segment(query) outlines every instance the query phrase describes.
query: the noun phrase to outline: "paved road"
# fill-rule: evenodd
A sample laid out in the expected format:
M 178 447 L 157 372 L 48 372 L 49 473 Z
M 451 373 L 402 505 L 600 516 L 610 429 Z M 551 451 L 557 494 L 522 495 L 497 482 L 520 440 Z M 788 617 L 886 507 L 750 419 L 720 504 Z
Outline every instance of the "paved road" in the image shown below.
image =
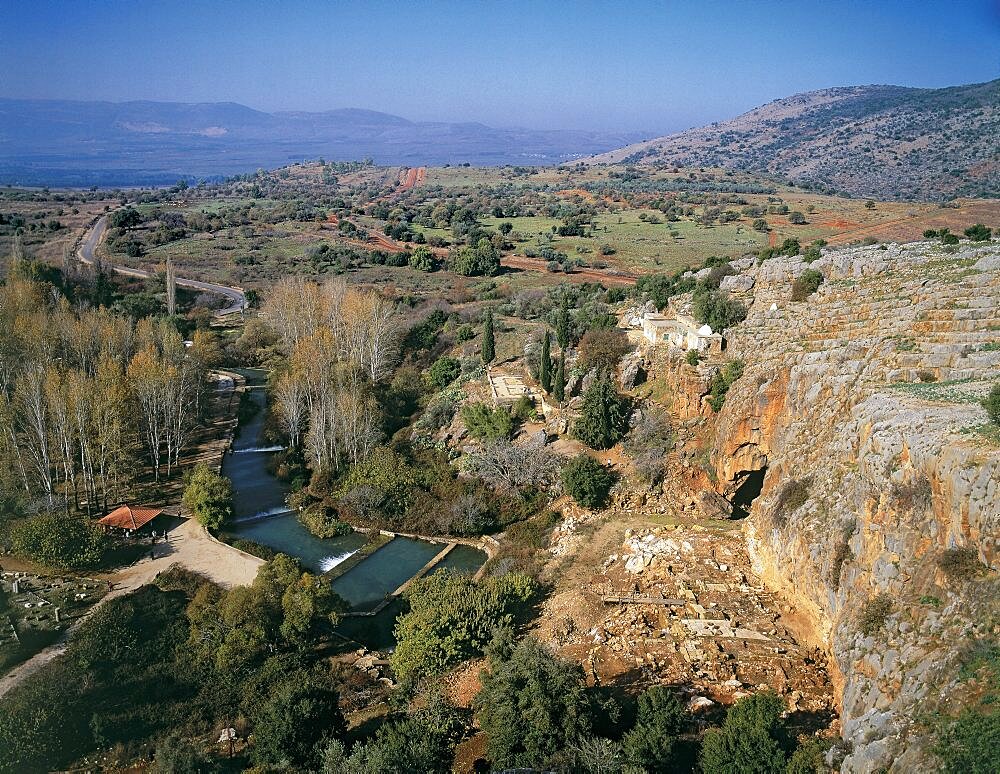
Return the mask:
M 178 286 L 211 293 L 222 296 L 229 302 L 226 307 L 215 311 L 216 317 L 242 311 L 246 305 L 246 299 L 242 290 L 235 288 L 205 282 L 177 277 L 176 282 Z M 84 237 L 77 252 L 78 259 L 85 264 L 92 265 L 95 261 L 94 251 L 103 237 L 107 227 L 107 216 L 102 216 Z M 117 273 L 127 276 L 145 279 L 153 276 L 153 272 L 114 265 L 113 269 Z

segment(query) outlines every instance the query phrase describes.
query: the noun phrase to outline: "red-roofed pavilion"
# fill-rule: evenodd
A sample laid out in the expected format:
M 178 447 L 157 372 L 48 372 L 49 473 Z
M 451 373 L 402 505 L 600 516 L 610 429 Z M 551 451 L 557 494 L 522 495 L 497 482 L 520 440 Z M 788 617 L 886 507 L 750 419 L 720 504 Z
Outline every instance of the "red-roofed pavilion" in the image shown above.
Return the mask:
M 97 522 L 105 527 L 115 528 L 123 530 L 137 531 L 154 520 L 158 516 L 163 513 L 162 509 L 147 507 L 135 507 L 123 504 Z

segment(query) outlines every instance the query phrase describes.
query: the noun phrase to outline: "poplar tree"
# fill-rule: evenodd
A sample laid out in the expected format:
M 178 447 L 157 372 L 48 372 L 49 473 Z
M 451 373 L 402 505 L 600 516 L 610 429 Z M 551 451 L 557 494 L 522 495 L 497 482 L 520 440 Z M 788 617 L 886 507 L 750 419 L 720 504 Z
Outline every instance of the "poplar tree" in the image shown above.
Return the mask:
M 551 357 L 550 350 L 550 336 L 548 331 L 546 331 L 543 340 L 539 368 L 539 380 L 542 387 L 547 393 L 552 391 Z
M 482 351 L 482 358 L 484 363 L 488 365 L 495 359 L 495 341 L 493 315 L 491 310 L 487 310 L 485 317 L 484 324 Z

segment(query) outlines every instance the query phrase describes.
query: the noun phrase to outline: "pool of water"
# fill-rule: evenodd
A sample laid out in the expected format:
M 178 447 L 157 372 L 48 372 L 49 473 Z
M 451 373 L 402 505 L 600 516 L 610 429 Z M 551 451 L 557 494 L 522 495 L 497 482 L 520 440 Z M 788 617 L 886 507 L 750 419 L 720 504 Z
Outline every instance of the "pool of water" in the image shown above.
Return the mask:
M 485 552 L 470 546 L 459 544 L 437 565 L 435 569 L 447 569 L 457 573 L 474 575 L 487 559 Z
M 357 610 L 370 610 L 417 573 L 444 548 L 445 544 L 398 536 L 333 581 L 332 588 Z M 248 539 L 299 559 L 304 567 L 313 572 L 327 572 L 367 543 L 367 536 L 358 532 L 327 539 L 317 538 L 302 526 L 294 514 L 288 513 L 230 525 L 228 532 L 232 538 Z M 460 545 L 452 549 L 442 562 L 434 567 L 472 574 L 484 563 L 486 554 L 470 546 Z
M 298 559 L 306 569 L 316 573 L 327 572 L 366 544 L 368 537 L 360 532 L 327 539 L 317 538 L 304 527 L 286 505 L 287 486 L 269 472 L 267 464 L 278 448 L 265 446 L 261 439 L 266 410 L 266 391 L 254 388 L 249 394 L 260 408 L 253 418 L 243 425 L 234 439 L 232 452 L 224 456 L 222 472 L 232 480 L 234 520 L 226 527 L 227 536 L 234 539 L 247 539 Z M 445 544 L 397 536 L 332 582 L 332 586 L 356 611 L 370 610 L 417 573 L 444 548 Z M 394 620 L 406 603 L 395 600 L 376 616 L 345 619 L 345 625 L 358 634 L 345 633 L 374 647 L 384 648 L 391 644 Z M 485 553 L 471 546 L 457 545 L 437 567 L 470 574 L 474 573 L 486 559 Z M 250 384 L 264 384 L 266 373 L 255 369 L 240 370 Z
M 280 515 L 231 524 L 226 531 L 234 538 L 247 539 L 298 559 L 305 568 L 315 573 L 328 571 L 367 543 L 367 536 L 358 532 L 327 539 L 316 538 L 300 523 L 293 512 Z

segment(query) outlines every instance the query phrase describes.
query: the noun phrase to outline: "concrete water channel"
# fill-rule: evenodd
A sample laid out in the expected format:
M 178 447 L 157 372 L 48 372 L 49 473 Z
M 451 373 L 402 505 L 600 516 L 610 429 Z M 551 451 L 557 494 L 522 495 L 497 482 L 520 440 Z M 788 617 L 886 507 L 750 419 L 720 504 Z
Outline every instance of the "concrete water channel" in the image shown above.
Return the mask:
M 281 447 L 268 447 L 262 439 L 266 410 L 265 372 L 257 369 L 239 370 L 246 380 L 251 399 L 260 407 L 253 418 L 244 424 L 233 441 L 232 452 L 225 455 L 222 471 L 233 483 L 234 521 L 224 529 L 228 539 L 245 539 L 297 558 L 310 572 L 331 574 L 333 589 L 351 605 L 351 613 L 342 626 L 344 633 L 373 647 L 391 646 L 391 630 L 402 604 L 396 596 L 413 578 L 441 569 L 474 574 L 487 559 L 486 552 L 470 545 L 398 535 L 371 536 L 361 532 L 325 539 L 311 535 L 285 503 L 287 486 L 268 471 L 268 461 Z M 364 549 L 371 539 L 379 539 L 385 543 L 341 573 L 336 568 Z

